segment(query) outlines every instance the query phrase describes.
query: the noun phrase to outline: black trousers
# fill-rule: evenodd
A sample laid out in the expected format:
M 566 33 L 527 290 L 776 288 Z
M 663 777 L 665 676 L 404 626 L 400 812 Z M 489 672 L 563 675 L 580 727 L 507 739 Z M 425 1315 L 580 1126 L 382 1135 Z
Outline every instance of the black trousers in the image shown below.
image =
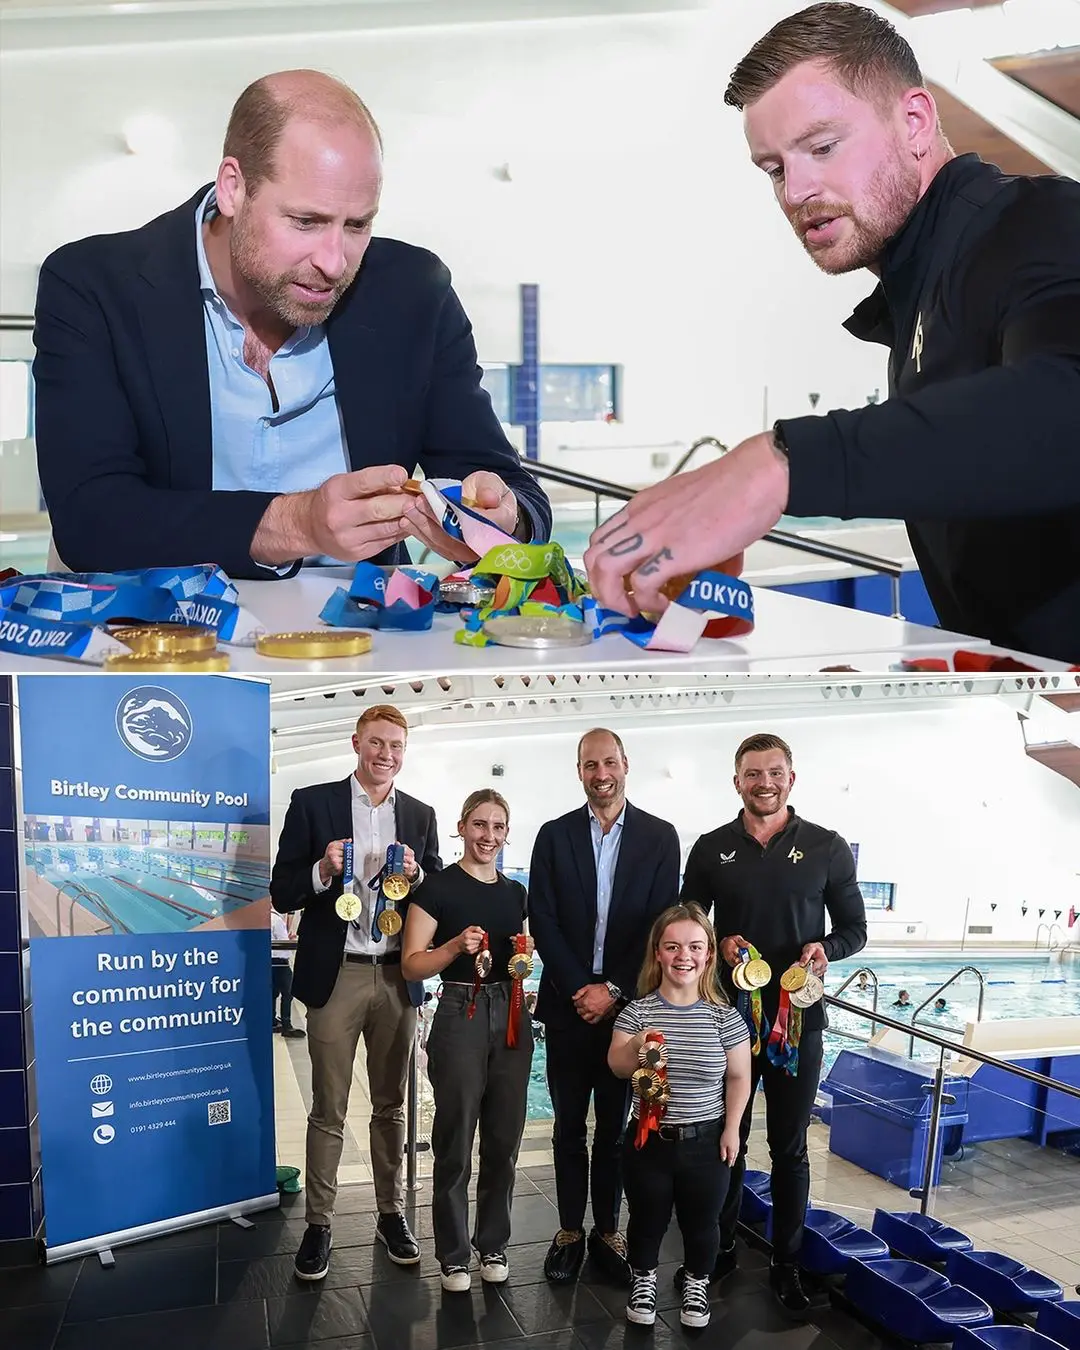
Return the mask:
M 616 1078 L 606 1064 L 612 1029 L 611 1019 L 592 1025 L 580 1019 L 568 1027 L 548 1027 L 545 1037 L 548 1087 L 554 1111 L 553 1148 L 560 1227 L 574 1231 L 583 1229 L 591 1182 L 592 1223 L 602 1234 L 617 1231 L 622 1196 L 621 1151 L 630 1104 L 630 1080 Z M 590 1160 L 587 1120 L 591 1099 L 594 1116 L 594 1132 Z
M 752 1058 L 752 1082 L 750 1098 L 740 1125 L 740 1153 L 731 1171 L 731 1182 L 720 1218 L 720 1244 L 726 1250 L 735 1240 L 745 1166 L 745 1156 L 757 1086 L 760 1081 L 765 1096 L 767 1140 L 771 1158 L 771 1194 L 773 1209 L 773 1260 L 778 1263 L 798 1262 L 802 1241 L 805 1210 L 809 1199 L 810 1175 L 806 1136 L 820 1075 L 822 1059 L 822 1032 L 803 1032 L 799 1048 L 799 1068 L 794 1078 L 768 1061 L 764 1046 L 761 1054 Z
M 272 1003 L 276 1004 L 280 996 L 280 1020 L 283 1028 L 291 1028 L 291 1016 L 293 973 L 291 966 L 284 963 L 272 963 Z
M 694 1276 L 709 1277 L 716 1262 L 719 1246 L 718 1218 L 729 1188 L 730 1168 L 719 1157 L 720 1122 L 711 1122 L 697 1139 L 667 1141 L 653 1132 L 640 1150 L 634 1146 L 635 1124 L 632 1120 L 624 1145 L 624 1175 L 629 1217 L 627 1227 L 628 1259 L 633 1270 L 654 1270 L 658 1264 L 660 1247 L 669 1226 L 673 1207 L 683 1240 L 685 1269 Z

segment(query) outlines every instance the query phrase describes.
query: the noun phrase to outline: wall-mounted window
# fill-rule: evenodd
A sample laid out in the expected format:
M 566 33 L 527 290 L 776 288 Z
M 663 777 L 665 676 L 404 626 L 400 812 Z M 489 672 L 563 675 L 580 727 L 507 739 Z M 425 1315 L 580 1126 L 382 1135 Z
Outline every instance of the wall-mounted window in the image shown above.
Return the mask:
M 552 364 L 540 366 L 540 422 L 612 421 L 621 418 L 620 366 Z M 483 364 L 482 384 L 489 394 L 496 414 L 500 421 L 508 424 L 522 421 L 514 412 L 522 401 L 518 383 L 522 367 L 508 364 Z
M 868 882 L 859 881 L 858 883 L 867 910 L 884 911 L 890 911 L 894 910 L 896 883 Z

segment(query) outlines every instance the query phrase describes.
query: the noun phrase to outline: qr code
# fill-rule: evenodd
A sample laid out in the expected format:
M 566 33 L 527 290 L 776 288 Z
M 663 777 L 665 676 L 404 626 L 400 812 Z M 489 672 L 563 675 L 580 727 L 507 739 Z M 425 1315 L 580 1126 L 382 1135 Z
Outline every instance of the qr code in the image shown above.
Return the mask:
M 220 1101 L 211 1102 L 207 1103 L 208 1119 L 208 1124 L 212 1126 L 231 1122 L 231 1102 L 228 1098 Z

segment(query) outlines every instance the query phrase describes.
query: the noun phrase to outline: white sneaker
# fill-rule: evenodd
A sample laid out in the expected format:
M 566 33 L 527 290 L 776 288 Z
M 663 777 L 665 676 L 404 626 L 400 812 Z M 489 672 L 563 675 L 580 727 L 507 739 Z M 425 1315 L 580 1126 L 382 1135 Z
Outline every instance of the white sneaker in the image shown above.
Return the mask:
M 471 1288 L 471 1273 L 467 1267 L 457 1265 L 451 1266 L 441 1265 L 441 1284 L 444 1291 L 451 1292 L 468 1292 Z
M 625 1311 L 626 1319 L 631 1323 L 650 1326 L 655 1323 L 656 1313 L 657 1273 L 654 1269 L 650 1271 L 633 1271 L 633 1279 L 630 1296 Z
M 687 1273 L 683 1283 L 680 1321 L 684 1326 L 701 1328 L 708 1325 L 710 1318 L 709 1294 L 708 1289 L 709 1282 L 708 1277 L 696 1277 Z
M 495 1252 L 480 1255 L 480 1273 L 483 1281 L 493 1283 L 501 1283 L 507 1280 L 509 1271 L 507 1258 L 505 1252 Z

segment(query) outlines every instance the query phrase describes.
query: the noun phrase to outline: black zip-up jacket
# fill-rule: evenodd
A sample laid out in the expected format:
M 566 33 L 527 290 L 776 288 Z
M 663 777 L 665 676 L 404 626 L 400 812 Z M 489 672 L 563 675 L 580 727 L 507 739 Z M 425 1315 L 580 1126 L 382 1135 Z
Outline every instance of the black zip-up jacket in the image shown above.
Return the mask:
M 890 346 L 889 400 L 881 405 L 780 422 L 790 457 L 789 514 L 904 518 L 933 605 L 943 626 L 1037 655 L 1080 663 L 1080 182 L 1058 177 L 1008 177 L 973 154 L 946 163 L 882 257 L 881 284 L 844 324 L 856 337 Z
M 778 1009 L 781 972 L 799 959 L 805 944 L 820 940 L 830 963 L 852 955 L 866 946 L 865 904 L 856 880 L 856 869 L 851 848 L 838 833 L 800 818 L 788 807 L 788 823 L 763 846 L 747 831 L 742 816 L 698 838 L 686 861 L 680 898 L 683 903 L 696 902 L 711 916 L 719 940 L 737 934 L 746 938 L 772 967 L 773 978 L 762 993 L 764 1011 L 771 1021 Z M 816 1031 L 828 1025 L 823 1002 L 805 1010 L 804 1028 Z M 722 985 L 733 1003 L 737 995 L 727 966 L 718 962 Z

